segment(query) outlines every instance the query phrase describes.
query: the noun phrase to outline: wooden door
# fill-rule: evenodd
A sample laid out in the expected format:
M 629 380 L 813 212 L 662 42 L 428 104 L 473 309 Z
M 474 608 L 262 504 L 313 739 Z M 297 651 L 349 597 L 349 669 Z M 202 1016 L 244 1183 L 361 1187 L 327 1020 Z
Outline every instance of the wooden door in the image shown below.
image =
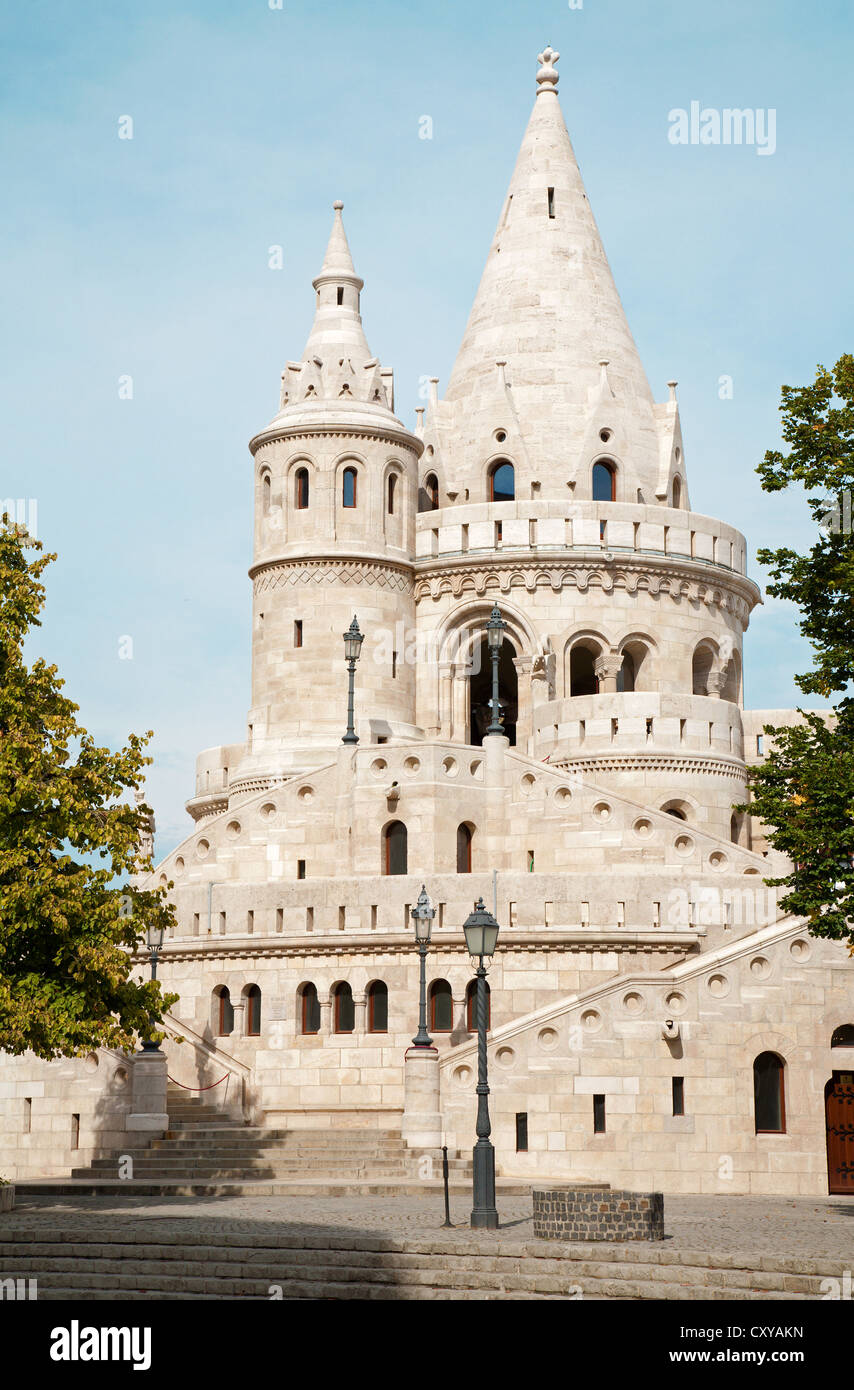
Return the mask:
M 829 1192 L 833 1194 L 854 1194 L 854 1072 L 834 1072 L 825 1089 L 827 1147 Z

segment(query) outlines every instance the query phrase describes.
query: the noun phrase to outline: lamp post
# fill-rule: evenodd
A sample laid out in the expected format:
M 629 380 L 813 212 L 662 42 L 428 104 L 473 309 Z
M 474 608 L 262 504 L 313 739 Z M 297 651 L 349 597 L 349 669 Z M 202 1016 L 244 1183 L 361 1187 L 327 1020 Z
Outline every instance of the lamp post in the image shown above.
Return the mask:
M 420 962 L 419 1027 L 412 1041 L 414 1047 L 432 1047 L 433 1043 L 427 1031 L 426 1006 L 426 957 L 432 930 L 432 924 L 436 914 L 434 909 L 426 892 L 426 888 L 423 884 L 417 903 L 411 914 L 415 927 L 415 935 L 419 950 Z
M 146 930 L 146 938 L 151 968 L 151 981 L 157 981 L 157 963 L 159 954 L 163 947 L 164 935 L 164 926 L 149 925 Z M 149 1053 L 154 1052 L 159 1052 L 159 1044 L 150 1038 L 142 1041 L 142 1050 Z
M 473 1207 L 471 1215 L 471 1228 L 498 1228 L 498 1217 L 495 1201 L 495 1161 L 494 1148 L 489 1138 L 491 1130 L 488 1108 L 489 1088 L 487 1078 L 486 975 L 489 967 L 484 962 L 489 961 L 495 952 L 499 930 L 499 923 L 479 899 L 463 926 L 467 948 L 473 964 L 476 960 L 477 998 L 478 1071 L 477 1091 L 478 1101 L 476 1129 L 477 1139 L 473 1152 Z
M 500 720 L 498 668 L 501 648 L 506 624 L 503 620 L 497 603 L 493 609 L 486 627 L 489 651 L 492 664 L 492 719 L 486 731 L 487 735 L 503 734 L 504 730 Z
M 359 628 L 355 614 L 350 627 L 343 635 L 345 656 L 348 666 L 349 679 L 348 702 L 348 719 L 347 732 L 341 741 L 345 744 L 357 744 L 359 740 L 354 728 L 354 680 L 356 663 L 359 658 L 361 647 L 364 637 Z

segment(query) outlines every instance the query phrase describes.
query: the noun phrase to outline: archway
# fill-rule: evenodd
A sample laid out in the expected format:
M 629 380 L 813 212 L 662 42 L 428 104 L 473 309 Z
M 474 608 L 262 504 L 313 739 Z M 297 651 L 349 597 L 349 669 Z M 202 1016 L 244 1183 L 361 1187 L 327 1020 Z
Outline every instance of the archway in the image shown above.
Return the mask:
M 469 709 L 470 743 L 477 746 L 481 746 L 492 718 L 492 663 L 487 640 L 484 636 L 474 650 L 472 673 L 469 680 Z M 499 708 L 503 729 L 513 747 L 516 742 L 516 726 L 518 714 L 518 679 L 514 661 L 517 654 L 513 645 L 505 638 L 502 645 L 498 662 Z

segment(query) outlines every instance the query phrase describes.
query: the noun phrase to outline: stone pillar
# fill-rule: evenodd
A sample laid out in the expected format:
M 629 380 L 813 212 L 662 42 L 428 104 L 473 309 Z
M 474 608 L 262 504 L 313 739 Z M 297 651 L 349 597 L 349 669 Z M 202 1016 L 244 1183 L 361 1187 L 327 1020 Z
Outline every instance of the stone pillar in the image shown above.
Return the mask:
M 354 995 L 354 1034 L 364 1034 L 367 1030 L 367 993 Z
M 239 1039 L 245 1036 L 245 1015 L 246 1001 L 242 996 L 238 1000 L 232 1001 L 233 1017 L 233 1027 L 230 1037 Z
M 622 655 L 610 653 L 601 656 L 594 662 L 594 671 L 599 683 L 599 693 L 617 693 L 617 681 L 622 665 Z
M 519 750 L 530 754 L 533 729 L 532 659 L 524 657 L 512 658 L 517 675 L 517 706 L 516 743 Z
M 445 740 L 450 740 L 452 736 L 453 718 L 453 664 L 444 662 L 440 667 L 439 674 L 439 707 L 438 716 L 440 737 Z
M 318 998 L 320 1014 L 320 1034 L 329 1035 L 332 1031 L 332 999 L 329 995 L 324 998 Z
M 452 690 L 452 737 L 454 741 L 468 742 L 470 737 L 469 724 L 469 690 L 470 670 L 467 664 L 454 667 Z
M 131 1111 L 126 1120 L 126 1130 L 162 1134 L 170 1127 L 166 1104 L 167 1086 L 167 1059 L 165 1053 L 158 1050 L 137 1052 L 132 1059 Z
M 406 1051 L 404 1061 L 404 1109 L 401 1132 L 403 1140 L 410 1148 L 437 1148 L 441 1146 L 442 1124 L 440 1105 L 439 1054 L 435 1047 L 413 1047 Z

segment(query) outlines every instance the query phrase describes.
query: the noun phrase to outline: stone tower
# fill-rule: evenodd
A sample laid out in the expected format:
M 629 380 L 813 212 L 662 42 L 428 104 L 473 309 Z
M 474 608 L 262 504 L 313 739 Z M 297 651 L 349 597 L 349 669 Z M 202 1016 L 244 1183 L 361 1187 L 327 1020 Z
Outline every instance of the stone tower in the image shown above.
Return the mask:
M 339 744 L 346 722 L 346 706 L 342 701 L 343 633 L 356 613 L 368 638 L 361 658 L 356 713 L 361 736 L 375 740 L 414 732 L 414 669 L 405 659 L 404 642 L 414 623 L 412 557 L 418 458 L 423 446 L 394 415 L 393 375 L 371 352 L 362 327 L 359 301 L 364 282 L 355 272 L 342 220 L 342 203 L 336 202 L 331 236 L 320 273 L 312 282 L 317 296 L 314 323 L 301 359 L 288 362 L 283 374 L 278 415 L 251 442 L 255 473 L 252 688 L 248 748 L 238 773 L 257 783 L 258 777 L 290 774 L 325 760 Z

